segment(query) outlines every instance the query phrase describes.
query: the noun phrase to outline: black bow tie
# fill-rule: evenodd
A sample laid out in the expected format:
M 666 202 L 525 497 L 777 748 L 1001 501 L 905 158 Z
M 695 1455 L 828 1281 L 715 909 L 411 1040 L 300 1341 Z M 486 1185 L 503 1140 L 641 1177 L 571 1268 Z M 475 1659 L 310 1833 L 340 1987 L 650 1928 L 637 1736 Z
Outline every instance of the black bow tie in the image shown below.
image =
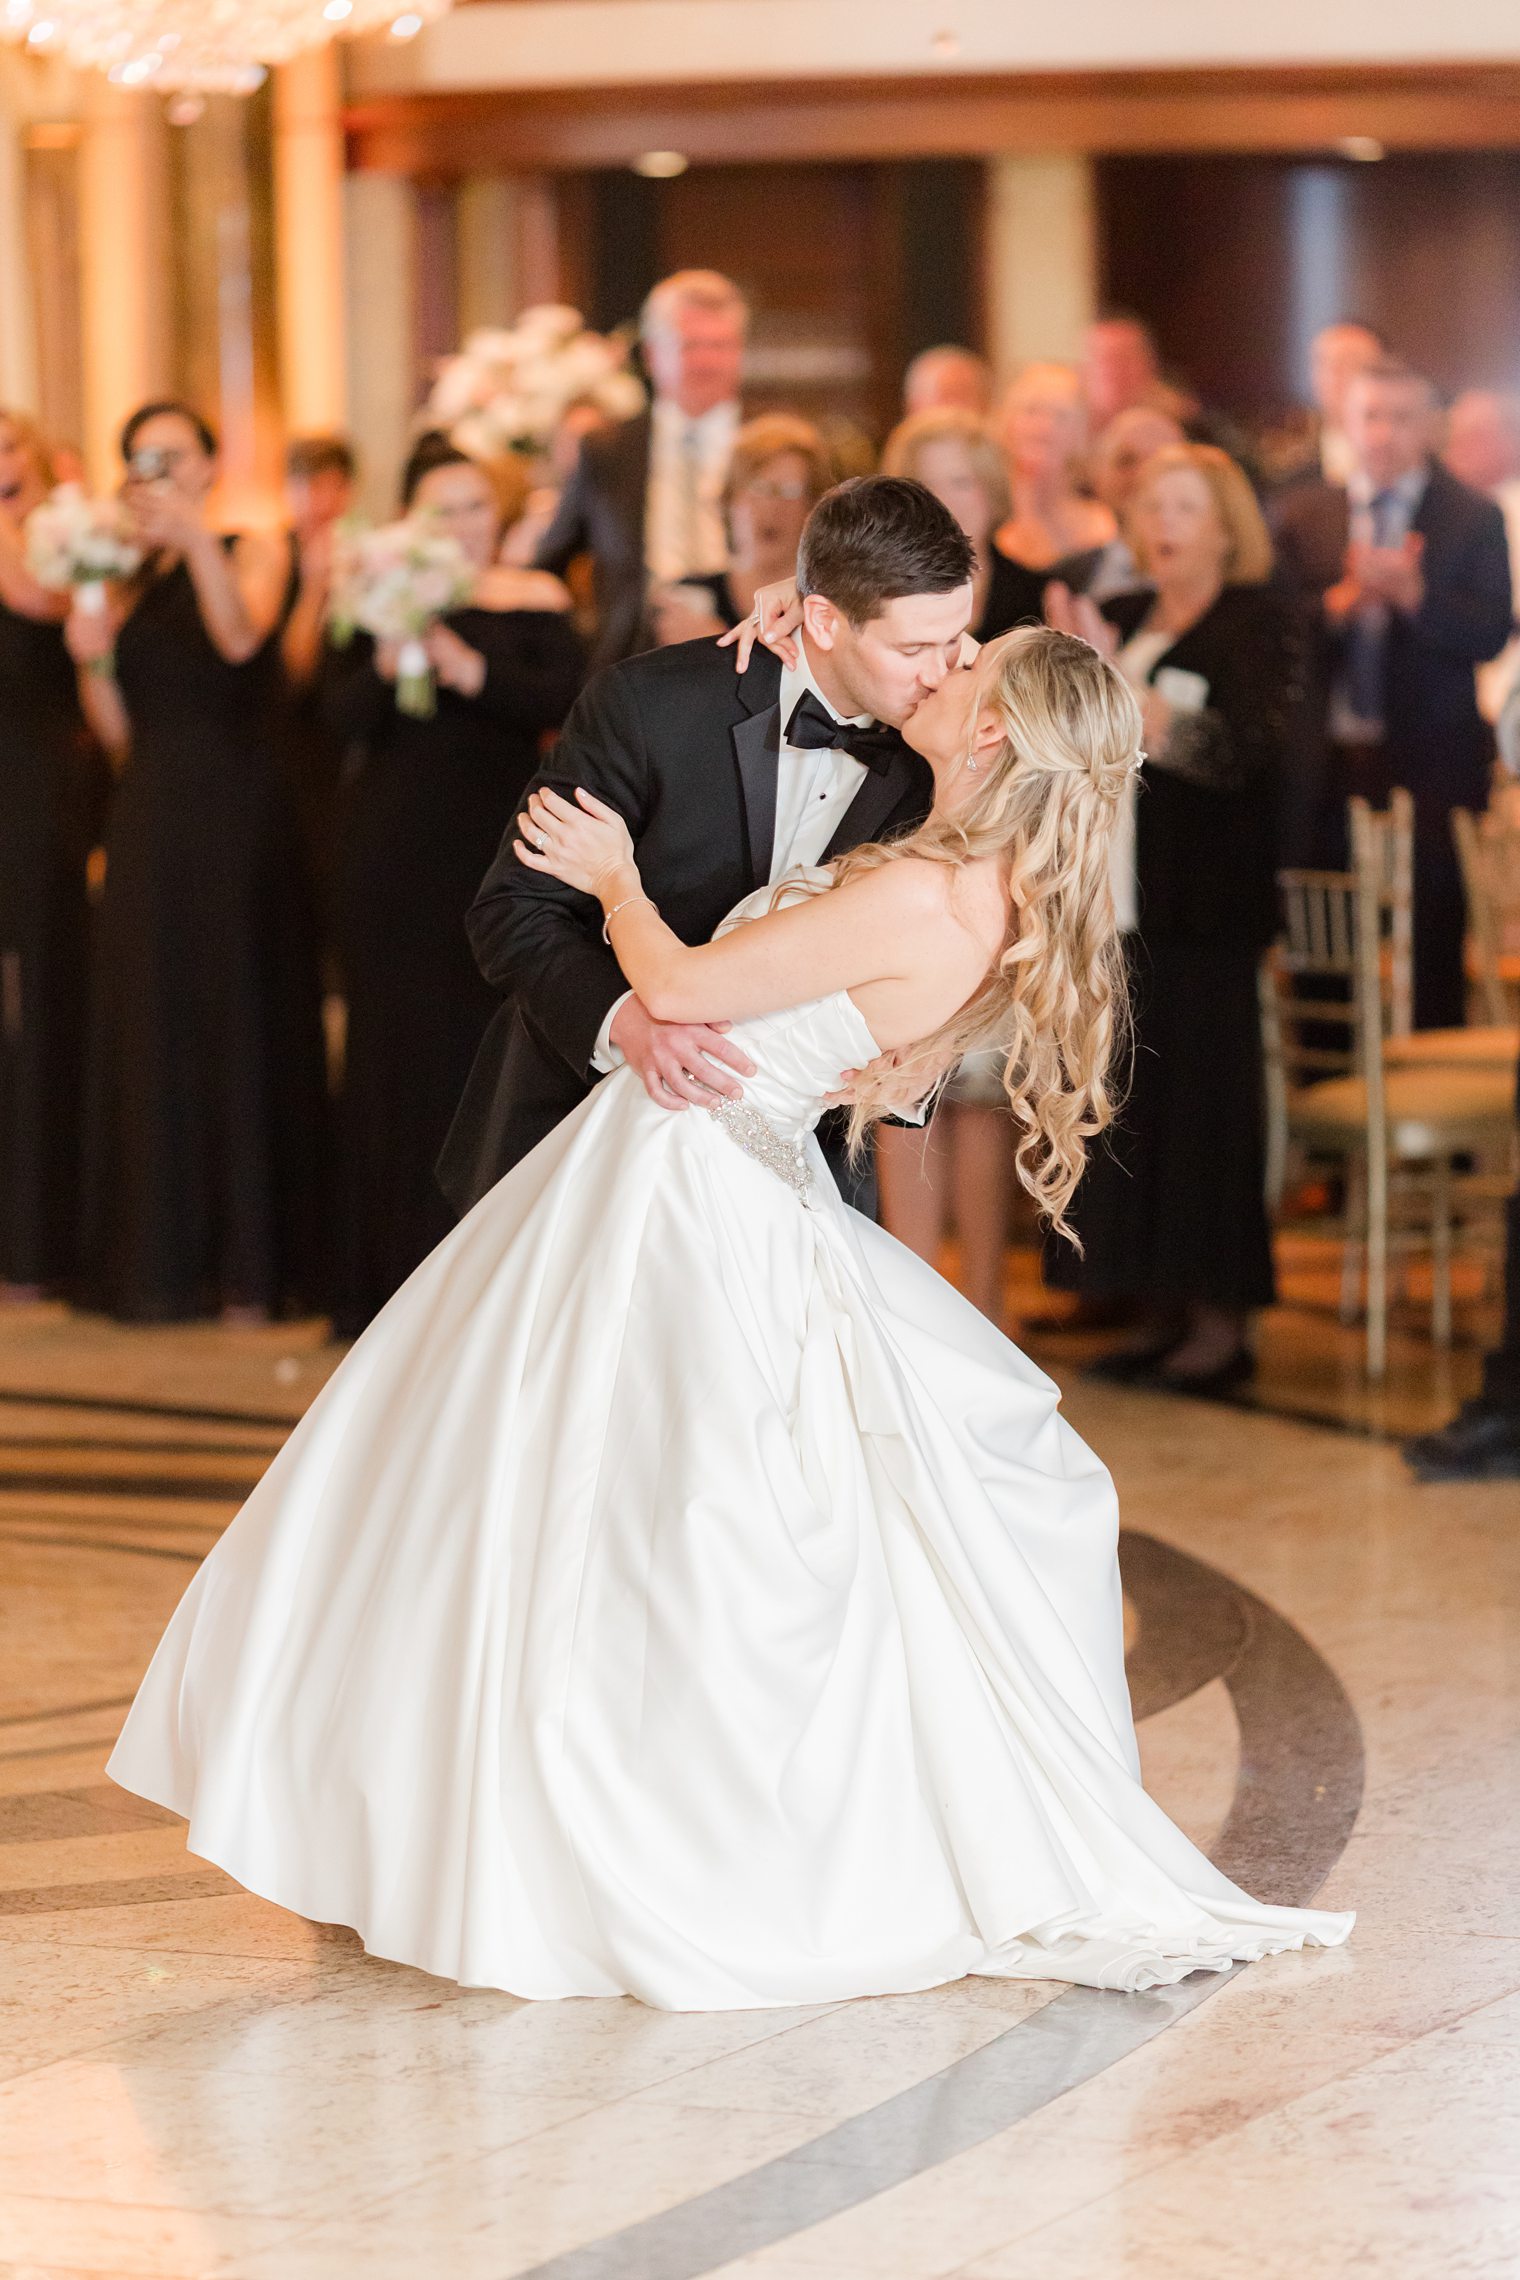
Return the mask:
M 898 731 L 878 723 L 862 724 L 838 721 L 813 691 L 804 690 L 785 729 L 785 740 L 792 747 L 805 750 L 840 749 L 877 773 L 884 773 L 903 746 Z

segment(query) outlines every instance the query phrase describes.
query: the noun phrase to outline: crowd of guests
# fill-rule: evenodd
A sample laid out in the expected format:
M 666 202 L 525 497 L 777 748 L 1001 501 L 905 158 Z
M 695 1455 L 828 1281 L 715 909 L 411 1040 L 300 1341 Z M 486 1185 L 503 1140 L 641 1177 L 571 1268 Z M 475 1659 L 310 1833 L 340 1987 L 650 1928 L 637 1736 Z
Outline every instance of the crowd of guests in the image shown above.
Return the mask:
M 59 1291 L 125 1321 L 265 1318 L 324 1311 L 347 1333 L 361 1328 L 451 1224 L 432 1171 L 494 1001 L 471 960 L 462 918 L 553 732 L 584 679 L 585 652 L 560 581 L 501 562 L 505 535 L 528 501 L 528 478 L 515 461 L 479 463 L 439 436 L 421 437 L 402 478 L 400 507 L 425 509 L 469 559 L 473 590 L 426 638 L 437 706 L 425 719 L 397 709 L 395 644 L 335 639 L 330 617 L 335 529 L 351 503 L 355 462 L 341 437 L 299 439 L 289 451 L 289 530 L 225 535 L 208 518 L 218 472 L 216 437 L 191 405 L 162 401 L 138 409 L 122 430 L 123 503 L 144 562 L 103 613 L 68 605 L 29 574 L 21 527 L 52 478 L 45 444 L 26 420 L 0 414 L 0 732 L 7 806 L 0 842 L 0 935 L 5 1019 L 0 1049 L 0 1277 L 11 1294 Z M 87 878 L 94 849 L 103 857 L 93 905 Z
M 460 540 L 476 572 L 472 599 L 428 636 L 438 709 L 424 720 L 396 709 L 391 645 L 330 637 L 333 529 L 350 502 L 354 463 L 341 438 L 303 438 L 290 449 L 288 532 L 225 536 L 208 521 L 216 441 L 191 406 L 147 405 L 125 427 L 123 489 L 146 559 L 110 614 L 71 613 L 29 577 L 18 532 L 49 480 L 46 448 L 26 420 L 0 415 L 0 727 L 11 799 L 0 851 L 4 1281 L 67 1289 L 129 1320 L 327 1308 L 345 1331 L 360 1328 L 449 1224 L 431 1169 L 493 1003 L 470 960 L 461 921 L 520 794 L 588 671 L 651 645 L 717 636 L 791 575 L 803 521 L 842 467 L 812 422 L 742 401 L 748 309 L 728 279 L 692 270 L 651 294 L 640 331 L 649 406 L 622 424 L 570 415 L 551 510 L 530 515 L 526 476 L 423 435 L 404 474 L 401 505 L 425 508 Z M 1080 1320 L 1130 1325 L 1109 1373 L 1215 1391 L 1250 1373 L 1250 1316 L 1274 1295 L 1264 1190 L 1257 960 L 1275 928 L 1278 865 L 1343 862 L 1346 795 L 1408 786 L 1417 812 L 1416 1021 L 1442 1027 L 1464 1018 L 1463 911 L 1448 814 L 1487 801 L 1494 717 L 1513 672 L 1520 541 L 1520 406 L 1471 390 L 1442 413 L 1430 384 L 1366 325 L 1333 324 L 1312 345 L 1313 411 L 1253 446 L 1164 371 L 1146 325 L 1115 311 L 1090 326 L 1081 361 L 1031 363 L 998 396 L 984 360 L 956 345 L 916 357 L 879 464 L 934 491 L 973 543 L 977 638 L 1044 618 L 1112 654 L 1142 699 L 1149 763 L 1120 830 L 1113 885 L 1134 985 L 1134 1050 L 1127 1115 L 1092 1164 L 1075 1212 L 1083 1249 L 1050 1256 L 1049 1278 L 1078 1292 Z M 995 1066 L 967 1063 L 929 1130 L 882 1136 L 883 1213 L 930 1256 L 953 1221 L 970 1295 L 1000 1316 L 1012 1170 Z M 85 864 L 102 842 L 105 882 L 91 911 Z

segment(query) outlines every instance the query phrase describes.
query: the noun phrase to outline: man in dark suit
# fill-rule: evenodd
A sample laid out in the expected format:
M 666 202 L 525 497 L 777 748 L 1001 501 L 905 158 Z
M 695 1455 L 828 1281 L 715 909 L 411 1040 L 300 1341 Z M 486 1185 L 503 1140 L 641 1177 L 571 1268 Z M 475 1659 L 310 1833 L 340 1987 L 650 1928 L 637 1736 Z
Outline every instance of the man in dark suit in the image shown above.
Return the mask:
M 1273 513 L 1280 580 L 1300 597 L 1311 629 L 1317 720 L 1322 724 L 1325 796 L 1321 860 L 1344 862 L 1345 797 L 1359 791 L 1381 806 L 1393 786 L 1406 787 L 1415 799 L 1415 1020 L 1420 1028 L 1459 1025 L 1465 1015 L 1463 895 L 1448 819 L 1454 807 L 1486 804 L 1492 745 L 1475 700 L 1474 667 L 1501 650 L 1511 630 L 1510 571 L 1503 518 L 1497 506 L 1458 482 L 1432 458 L 1435 404 L 1428 382 L 1404 366 L 1385 361 L 1364 369 L 1347 388 L 1343 426 L 1353 465 L 1346 485 L 1306 481 L 1282 493 Z
M 701 641 L 643 654 L 597 676 L 576 703 L 543 778 L 566 797 L 584 786 L 628 820 L 646 890 L 683 941 L 703 943 L 740 899 L 790 870 L 917 827 L 932 804 L 932 775 L 896 730 L 957 662 L 972 606 L 973 554 L 956 520 L 918 483 L 872 476 L 835 487 L 811 513 L 800 548 L 797 579 L 805 599 L 795 665 L 759 648 L 741 676 L 728 650 Z M 511 828 L 466 922 L 482 974 L 507 1000 L 487 1033 L 439 1166 L 440 1185 L 463 1213 L 584 1099 L 599 1076 L 626 1061 L 659 1105 L 673 1112 L 741 1094 L 752 1065 L 719 1026 L 657 1023 L 629 991 L 600 927 L 596 902 L 519 863 Z
M 587 438 L 554 520 L 537 548 L 537 566 L 561 575 L 577 555 L 592 555 L 597 628 L 592 664 L 607 665 L 650 645 L 645 623 L 649 583 L 667 585 L 723 570 L 728 559 L 720 499 L 740 415 L 739 392 L 748 310 L 736 286 L 716 272 L 684 271 L 667 278 L 651 292 L 641 316 L 641 342 L 653 389 L 652 405 L 638 417 Z

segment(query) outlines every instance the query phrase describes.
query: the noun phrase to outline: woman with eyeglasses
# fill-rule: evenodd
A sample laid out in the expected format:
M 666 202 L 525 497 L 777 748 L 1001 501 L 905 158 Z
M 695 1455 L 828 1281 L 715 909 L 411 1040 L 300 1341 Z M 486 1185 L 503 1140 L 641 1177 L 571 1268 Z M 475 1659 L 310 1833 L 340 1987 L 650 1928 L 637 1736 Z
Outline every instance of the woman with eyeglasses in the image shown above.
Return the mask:
M 657 646 L 717 636 L 749 617 L 760 587 L 793 577 L 802 529 L 812 508 L 835 481 L 824 440 L 810 423 L 792 415 L 774 412 L 749 421 L 737 434 L 721 501 L 732 555 L 727 570 L 654 589 L 648 604 Z
M 243 1322 L 319 1305 L 326 1103 L 315 947 L 295 819 L 273 735 L 279 632 L 290 586 L 288 547 L 276 531 L 222 535 L 207 514 L 219 470 L 215 435 L 190 405 L 160 401 L 137 410 L 123 428 L 124 496 L 145 560 L 108 614 L 71 613 L 66 631 L 87 716 L 118 770 L 100 922 L 86 1117 L 83 1234 L 86 1300 L 123 1319 L 165 1321 L 217 1315 Z

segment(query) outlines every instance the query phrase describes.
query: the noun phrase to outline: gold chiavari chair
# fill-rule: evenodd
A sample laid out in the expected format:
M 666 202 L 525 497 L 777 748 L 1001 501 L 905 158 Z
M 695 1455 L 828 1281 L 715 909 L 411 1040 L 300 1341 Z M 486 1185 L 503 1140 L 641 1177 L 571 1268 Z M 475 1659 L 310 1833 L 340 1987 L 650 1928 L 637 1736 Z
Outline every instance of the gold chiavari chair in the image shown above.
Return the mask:
M 1380 849 L 1364 830 L 1354 840 L 1360 867 L 1348 873 L 1295 870 L 1280 874 L 1286 930 L 1263 967 L 1263 1027 L 1269 1119 L 1269 1198 L 1275 1209 L 1281 1202 L 1290 1150 L 1342 1162 L 1347 1202 L 1342 1232 L 1342 1316 L 1353 1320 L 1365 1266 L 1366 1367 L 1374 1382 L 1386 1375 L 1392 1194 L 1397 1183 L 1401 1204 L 1419 1205 L 1434 1267 L 1432 1331 L 1437 1344 L 1449 1344 L 1452 1330 L 1452 1257 L 1458 1229 L 1455 1189 L 1457 1159 L 1508 1159 L 1514 1137 L 1513 1071 L 1489 1065 L 1390 1065 L 1386 1048 L 1395 1004 L 1392 900 Z
M 1451 823 L 1463 879 L 1468 921 L 1468 971 L 1479 995 L 1486 1024 L 1512 1027 L 1520 1016 L 1520 827 L 1504 809 L 1497 808 L 1481 817 L 1461 808 L 1452 811 Z

